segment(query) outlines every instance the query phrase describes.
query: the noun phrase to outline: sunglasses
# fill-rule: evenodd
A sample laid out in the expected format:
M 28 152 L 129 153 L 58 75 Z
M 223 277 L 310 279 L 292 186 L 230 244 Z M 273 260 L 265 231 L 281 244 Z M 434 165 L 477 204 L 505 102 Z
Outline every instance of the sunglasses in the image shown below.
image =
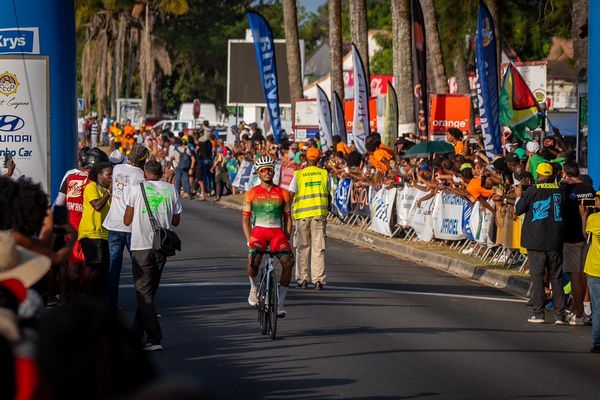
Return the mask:
M 271 167 L 263 167 L 257 171 L 259 172 L 257 173 L 262 173 L 269 172 L 273 173 L 274 171 L 275 170 Z

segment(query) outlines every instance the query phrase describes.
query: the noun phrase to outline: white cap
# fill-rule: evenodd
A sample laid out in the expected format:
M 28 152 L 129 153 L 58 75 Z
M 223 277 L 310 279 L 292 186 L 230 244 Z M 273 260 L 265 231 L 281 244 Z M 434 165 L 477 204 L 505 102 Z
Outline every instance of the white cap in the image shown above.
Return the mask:
M 531 141 L 526 144 L 526 150 L 530 152 L 531 153 L 536 153 L 540 150 L 540 146 L 538 142 L 534 141 Z
M 126 158 L 123 153 L 122 154 L 119 150 L 115 150 L 110 154 L 109 159 L 110 163 L 114 165 L 121 164 L 124 162 Z

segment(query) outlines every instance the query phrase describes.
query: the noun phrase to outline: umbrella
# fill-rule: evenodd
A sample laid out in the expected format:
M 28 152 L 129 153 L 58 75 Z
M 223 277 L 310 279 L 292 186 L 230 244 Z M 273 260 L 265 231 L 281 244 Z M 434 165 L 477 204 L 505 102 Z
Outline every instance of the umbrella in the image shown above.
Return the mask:
M 454 147 L 450 144 L 446 142 L 442 141 L 425 141 L 427 142 L 422 142 L 410 148 L 405 154 L 402 158 L 426 158 L 430 157 L 434 153 L 454 153 Z

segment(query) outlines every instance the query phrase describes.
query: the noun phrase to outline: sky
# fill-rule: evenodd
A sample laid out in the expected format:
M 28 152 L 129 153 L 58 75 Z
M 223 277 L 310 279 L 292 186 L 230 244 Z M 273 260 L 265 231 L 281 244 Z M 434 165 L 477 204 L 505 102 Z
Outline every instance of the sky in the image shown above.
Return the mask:
M 297 3 L 303 5 L 308 12 L 316 12 L 317 8 L 321 5 L 327 2 L 325 1 L 327 0 L 297 0 Z

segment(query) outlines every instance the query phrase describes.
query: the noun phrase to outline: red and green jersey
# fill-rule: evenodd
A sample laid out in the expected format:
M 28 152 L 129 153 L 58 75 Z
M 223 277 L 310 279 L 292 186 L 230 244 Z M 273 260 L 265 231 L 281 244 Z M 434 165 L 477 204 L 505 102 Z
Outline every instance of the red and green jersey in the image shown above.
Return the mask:
M 260 185 L 254 187 L 246 193 L 244 198 L 245 202 L 243 210 L 252 212 L 252 225 L 269 228 L 282 228 L 283 213 L 289 205 L 291 201 L 290 193 L 286 190 L 278 186 L 274 186 L 269 190 Z

